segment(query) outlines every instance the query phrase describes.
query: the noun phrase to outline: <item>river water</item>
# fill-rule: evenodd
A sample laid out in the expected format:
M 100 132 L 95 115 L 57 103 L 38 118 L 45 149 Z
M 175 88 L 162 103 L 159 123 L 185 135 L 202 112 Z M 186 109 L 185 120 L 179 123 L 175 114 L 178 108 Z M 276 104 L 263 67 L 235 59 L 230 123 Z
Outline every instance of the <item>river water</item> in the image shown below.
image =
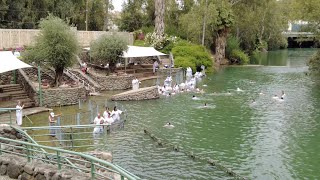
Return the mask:
M 204 162 L 191 159 L 182 152 L 177 152 L 166 146 L 160 147 L 148 136 L 142 130 L 147 129 L 155 135 L 188 151 L 193 151 L 195 155 L 215 159 L 228 168 L 249 179 L 320 179 L 320 173 L 318 167 L 320 160 L 320 115 L 320 84 L 307 75 L 306 61 L 316 51 L 311 49 L 299 50 L 283 50 L 261 54 L 260 58 L 253 63 L 265 66 L 243 66 L 225 67 L 214 74 L 209 75 L 197 85 L 205 90 L 205 94 L 195 94 L 201 100 L 192 100 L 193 93 L 183 93 L 168 98 L 164 97 L 156 100 L 123 103 L 128 113 L 128 120 L 123 130 L 113 132 L 104 139 L 96 149 L 112 151 L 114 156 L 114 163 L 118 164 L 143 179 L 234 179 L 224 172 Z M 272 98 L 276 93 L 279 97 L 282 90 L 286 93 L 285 101 L 280 101 Z M 171 129 L 162 127 L 165 123 L 170 121 L 175 127 Z M 238 86 L 243 92 L 235 91 Z M 203 107 L 204 103 L 208 103 L 207 108 Z

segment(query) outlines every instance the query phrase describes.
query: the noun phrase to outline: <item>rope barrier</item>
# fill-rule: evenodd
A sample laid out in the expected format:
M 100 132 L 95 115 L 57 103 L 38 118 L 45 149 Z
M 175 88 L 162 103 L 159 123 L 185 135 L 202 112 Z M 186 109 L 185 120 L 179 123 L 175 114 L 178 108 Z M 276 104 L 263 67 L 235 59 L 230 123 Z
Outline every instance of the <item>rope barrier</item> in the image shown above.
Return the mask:
M 157 137 L 148 130 L 146 129 L 144 129 L 144 133 L 147 135 L 160 146 L 162 147 L 166 147 L 165 146 L 173 149 L 174 151 L 183 153 L 187 156 L 194 160 L 196 160 L 204 162 L 216 167 L 220 170 L 223 171 L 230 176 L 232 176 L 236 179 L 240 179 L 245 180 L 246 178 L 241 176 L 234 171 L 218 162 L 218 160 L 215 160 L 210 158 L 204 157 L 199 156 L 201 155 L 197 155 L 192 151 L 188 150 L 182 147 L 172 143 L 165 141 L 165 140 L 158 137 Z

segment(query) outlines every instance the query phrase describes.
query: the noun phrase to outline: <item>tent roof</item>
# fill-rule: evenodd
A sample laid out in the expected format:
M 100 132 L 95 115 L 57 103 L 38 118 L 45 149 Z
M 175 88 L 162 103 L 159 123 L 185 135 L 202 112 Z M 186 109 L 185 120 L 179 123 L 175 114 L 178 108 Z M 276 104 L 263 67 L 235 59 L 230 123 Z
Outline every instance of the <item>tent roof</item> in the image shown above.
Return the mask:
M 10 51 L 0 51 L 0 73 L 2 73 L 13 70 L 24 68 L 33 67 L 23 62 L 14 56 L 12 52 Z
M 128 50 L 123 52 L 123 58 L 138 57 L 145 57 L 154 56 L 167 55 L 156 50 L 152 47 L 148 47 L 132 46 L 128 46 Z M 88 47 L 86 48 L 82 48 L 85 50 L 90 50 L 90 48 Z
M 135 57 L 143 57 L 154 56 L 167 55 L 156 50 L 152 47 L 148 47 L 132 46 L 128 46 L 128 50 L 125 52 L 124 52 L 122 57 L 126 58 Z

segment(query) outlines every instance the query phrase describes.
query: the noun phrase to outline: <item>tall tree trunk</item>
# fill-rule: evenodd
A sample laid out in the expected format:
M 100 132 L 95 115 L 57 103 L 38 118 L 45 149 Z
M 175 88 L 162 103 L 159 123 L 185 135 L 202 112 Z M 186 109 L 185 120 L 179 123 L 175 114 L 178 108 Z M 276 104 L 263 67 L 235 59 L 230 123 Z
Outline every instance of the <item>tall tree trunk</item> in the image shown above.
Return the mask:
M 109 2 L 110 4 L 109 0 L 105 0 L 105 9 L 104 22 L 103 31 L 108 31 L 109 29 L 108 30 L 109 16 Z
M 220 30 L 218 30 L 217 35 L 215 42 L 215 60 L 218 65 L 222 65 L 221 64 L 225 58 L 225 52 L 227 37 L 229 30 L 228 28 L 224 28 Z
M 165 0 L 155 0 L 155 31 L 157 38 L 162 37 L 164 34 L 164 21 L 165 5 Z
M 55 71 L 55 77 L 53 85 L 55 87 L 59 87 L 60 83 L 61 85 L 61 80 L 63 76 L 63 72 L 64 68 L 56 68 Z
M 112 62 L 109 62 L 109 69 L 111 73 L 114 73 L 116 69 L 116 63 Z

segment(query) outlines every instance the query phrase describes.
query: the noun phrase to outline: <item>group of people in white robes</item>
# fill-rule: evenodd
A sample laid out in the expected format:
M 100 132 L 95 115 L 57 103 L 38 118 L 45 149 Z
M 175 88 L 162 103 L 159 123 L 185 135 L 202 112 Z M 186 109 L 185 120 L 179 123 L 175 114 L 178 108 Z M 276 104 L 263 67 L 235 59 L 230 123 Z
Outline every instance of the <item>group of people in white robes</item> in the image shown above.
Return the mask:
M 110 125 L 115 122 L 120 121 L 120 116 L 123 112 L 120 110 L 115 106 L 112 112 L 111 113 L 108 107 L 105 108 L 107 109 L 103 112 L 103 116 L 102 117 L 100 113 L 98 113 L 96 118 L 95 118 L 93 122 L 96 126 L 93 131 L 93 133 L 99 133 L 103 132 L 104 125 Z
M 196 92 L 203 92 L 203 90 L 201 90 L 198 88 L 196 88 L 196 84 L 197 80 L 201 79 L 204 75 L 202 72 L 196 72 L 196 73 L 193 77 L 192 70 L 189 66 L 186 71 L 186 81 L 180 84 L 174 84 L 172 87 L 172 78 L 173 77 L 169 76 L 165 79 L 164 84 L 163 86 L 158 86 L 158 90 L 159 94 L 167 96 L 170 96 L 176 94 L 176 93 L 193 91 Z

